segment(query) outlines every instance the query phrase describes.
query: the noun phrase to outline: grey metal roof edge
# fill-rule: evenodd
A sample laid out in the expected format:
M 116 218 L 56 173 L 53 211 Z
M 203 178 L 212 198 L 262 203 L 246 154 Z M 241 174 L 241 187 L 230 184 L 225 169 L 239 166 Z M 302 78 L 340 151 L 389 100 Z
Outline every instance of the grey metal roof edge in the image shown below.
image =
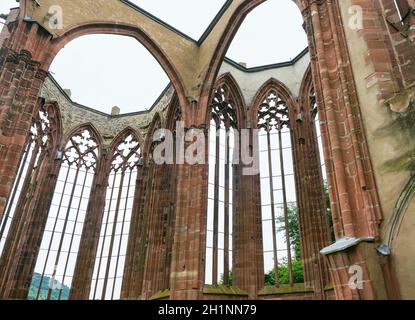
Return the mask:
M 217 23 L 229 7 L 232 4 L 233 0 L 227 0 L 205 30 L 198 41 L 194 39 L 182 31 L 172 26 L 166 22 L 145 10 L 144 9 L 128 0 L 119 0 L 131 8 L 139 12 L 156 22 L 186 39 L 195 43 L 199 46 L 204 42 L 211 32 Z
M 303 51 L 298 54 L 295 58 L 289 61 L 266 65 L 248 68 L 241 65 L 235 61 L 227 57 L 224 58 L 224 62 L 228 63 L 239 70 L 246 73 L 253 73 L 258 72 L 279 68 L 293 66 L 299 61 L 309 52 L 309 48 L 307 46 Z
M 163 26 L 186 39 L 195 43 L 198 44 L 198 41 L 194 39 L 188 35 L 172 26 L 164 21 L 145 10 L 143 9 L 139 6 L 133 3 L 128 0 L 119 0 L 131 8 L 141 13 L 147 17 Z
M 207 28 L 197 42 L 199 46 L 203 44 L 203 43 L 209 35 L 226 11 L 230 6 L 232 4 L 233 0 L 227 0 L 211 22 L 208 26 Z

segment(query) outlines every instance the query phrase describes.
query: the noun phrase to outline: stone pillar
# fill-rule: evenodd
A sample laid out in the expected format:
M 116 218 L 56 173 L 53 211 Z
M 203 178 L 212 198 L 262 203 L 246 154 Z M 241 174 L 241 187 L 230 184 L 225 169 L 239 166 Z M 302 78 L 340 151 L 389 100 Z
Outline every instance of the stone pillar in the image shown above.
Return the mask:
M 175 165 L 164 165 L 155 167 L 154 183 L 149 195 L 151 204 L 149 210 L 149 222 L 148 243 L 145 264 L 143 280 L 142 299 L 148 299 L 159 291 L 164 290 L 169 288 L 170 269 L 171 256 L 172 234 L 171 229 L 174 229 L 174 224 L 175 208 L 174 204 L 175 200 L 176 178 L 172 175 L 176 172 L 174 169 Z
M 137 185 L 136 194 L 134 200 L 134 210 L 132 214 L 126 258 L 123 282 L 121 295 L 121 299 L 136 299 L 141 298 L 143 283 L 144 270 L 147 248 L 149 213 L 149 192 L 152 188 L 154 167 L 153 165 L 146 165 L 140 169 L 139 173 L 138 173 L 136 185 Z
M 253 175 L 243 175 L 243 164 L 234 166 L 234 211 L 233 250 L 233 286 L 239 288 L 248 292 L 250 300 L 258 298 L 258 291 L 264 287 L 264 262 L 263 258 L 261 205 L 260 192 L 261 188 L 259 174 Z
M 192 165 L 187 163 L 178 165 L 177 203 L 174 242 L 172 254 L 171 279 L 171 299 L 176 300 L 199 300 L 203 298 L 203 294 L 205 267 L 207 214 L 208 176 L 208 164 L 200 164 Z M 205 129 L 205 137 L 209 136 Z M 188 142 L 186 142 L 184 147 L 188 146 Z M 206 144 L 206 155 L 208 149 Z
M 107 155 L 103 154 L 100 158 L 94 180 L 94 184 L 91 191 L 84 224 L 75 268 L 70 295 L 70 300 L 88 300 L 89 298 L 92 280 L 102 223 L 106 199 L 106 195 L 108 183 L 108 166 Z
M 301 239 L 302 256 L 304 272 L 304 278 L 305 286 L 313 289 L 317 298 L 322 299 L 325 297 L 324 290 L 330 281 L 326 263 L 320 253 L 322 249 L 330 244 L 330 232 L 328 224 L 327 209 L 325 201 L 324 186 L 319 157 L 318 143 L 310 108 L 311 101 L 309 95 L 310 91 L 306 90 L 301 100 L 300 113 L 298 119 L 293 126 L 293 154 L 298 202 L 298 210 Z
M 305 26 L 309 39 L 311 65 L 320 117 L 325 157 L 328 171 L 329 189 L 335 230 L 337 239 L 345 237 L 356 238 L 379 238 L 379 227 L 382 217 L 371 163 L 360 111 L 360 107 L 344 32 L 345 25 L 341 18 L 338 0 L 325 0 L 323 1 L 296 1 L 302 10 L 305 21 Z M 348 290 L 337 277 L 333 277 L 337 297 L 349 297 Z M 329 259 L 330 270 L 339 270 L 344 267 L 343 263 L 337 259 Z M 366 292 L 362 294 L 353 294 L 352 297 L 358 299 L 378 296 L 373 292 Z M 356 260 L 352 252 L 345 251 L 345 260 L 350 261 Z M 375 271 L 367 280 L 368 284 L 378 277 Z M 361 261 L 368 259 L 366 251 L 361 251 Z M 374 290 L 374 285 L 367 285 L 366 290 Z
M 322 254 L 326 256 L 329 263 L 329 270 L 334 283 L 336 299 L 341 300 L 364 300 L 387 299 L 387 293 L 382 273 L 382 268 L 379 263 L 378 256 L 376 252 L 376 245 L 371 238 L 360 239 L 354 238 L 344 238 L 339 240 L 334 244 L 322 250 Z
M 0 153 L 0 219 L 2 218 L 8 196 L 10 192 L 17 173 L 18 167 L 23 151 L 24 144 L 30 128 L 38 99 L 38 94 L 47 74 L 44 70 L 40 69 L 40 64 L 32 60 L 32 56 L 30 52 L 23 50 L 18 53 L 6 48 L 1 48 L 0 53 Z
M 39 49 L 39 44 L 42 43 L 41 50 L 47 50 L 47 44 L 51 37 L 48 33 L 36 24 L 28 23 L 20 20 L 17 13 L 14 11 L 7 23 L 8 32 L 2 34 L 0 53 L 0 220 L 2 217 L 8 197 L 11 190 L 18 168 L 19 161 L 23 152 L 23 146 L 30 128 L 38 99 L 39 92 L 47 74 L 40 61 L 34 59 Z

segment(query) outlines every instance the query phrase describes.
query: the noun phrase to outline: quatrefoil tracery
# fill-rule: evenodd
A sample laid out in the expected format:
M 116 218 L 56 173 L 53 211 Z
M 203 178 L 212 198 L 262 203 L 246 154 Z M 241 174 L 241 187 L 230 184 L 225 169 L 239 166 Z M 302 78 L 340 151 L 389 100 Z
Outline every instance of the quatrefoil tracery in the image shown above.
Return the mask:
M 122 170 L 128 168 L 132 169 L 138 165 L 141 157 L 141 151 L 139 143 L 137 139 L 131 134 L 125 138 L 123 142 L 120 143 L 116 149 L 113 156 L 113 160 L 111 166 L 111 170 L 115 171 Z
M 64 155 L 64 160 L 70 165 L 76 164 L 79 168 L 83 166 L 87 169 L 96 168 L 98 148 L 98 144 L 88 129 L 84 129 L 83 131 L 73 136 L 68 143 L 65 150 Z

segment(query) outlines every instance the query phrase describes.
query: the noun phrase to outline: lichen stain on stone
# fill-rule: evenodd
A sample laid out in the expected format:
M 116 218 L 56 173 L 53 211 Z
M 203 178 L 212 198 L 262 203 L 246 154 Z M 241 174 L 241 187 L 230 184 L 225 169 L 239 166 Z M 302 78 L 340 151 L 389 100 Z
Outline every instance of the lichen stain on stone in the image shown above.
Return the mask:
M 415 135 L 415 86 L 413 86 L 408 89 L 400 93 L 395 95 L 385 103 L 390 107 L 393 112 L 393 118 L 392 122 L 378 131 L 377 133 L 391 135 L 396 134 L 397 130 L 403 131 L 408 134 L 410 139 L 414 139 Z M 415 172 L 415 149 L 413 149 L 394 159 L 385 162 L 384 168 L 388 171 L 392 172 L 407 171 Z

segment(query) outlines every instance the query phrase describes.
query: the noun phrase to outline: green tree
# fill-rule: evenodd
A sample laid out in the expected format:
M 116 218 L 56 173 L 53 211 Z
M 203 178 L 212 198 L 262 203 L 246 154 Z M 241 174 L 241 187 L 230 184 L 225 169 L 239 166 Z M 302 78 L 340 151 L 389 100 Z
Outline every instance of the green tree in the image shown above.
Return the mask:
M 233 284 L 233 272 L 231 269 L 229 272 L 229 281 L 228 286 L 232 286 Z M 224 276 L 224 274 L 221 274 L 221 278 L 219 284 L 221 285 L 225 285 Z
M 301 260 L 301 240 L 299 220 L 297 207 L 294 205 L 289 206 L 287 211 L 288 217 L 288 232 L 290 240 L 290 243 L 293 249 L 295 254 L 294 259 Z M 285 227 L 285 217 L 280 215 L 277 219 L 277 223 L 281 225 L 278 229 L 278 232 L 285 232 L 286 228 Z
M 331 239 L 334 243 L 335 239 L 335 235 L 333 223 L 332 212 L 330 199 L 329 195 L 328 184 L 326 180 L 325 183 L 324 188 L 325 196 L 327 211 L 327 215 L 329 226 Z
M 292 262 L 293 279 L 294 283 L 303 283 L 304 279 L 303 264 L 301 259 L 294 259 Z M 288 262 L 285 258 L 279 265 L 278 271 L 279 283 L 281 285 L 285 285 L 289 284 L 289 273 Z M 275 286 L 275 269 L 265 274 L 265 286 Z

